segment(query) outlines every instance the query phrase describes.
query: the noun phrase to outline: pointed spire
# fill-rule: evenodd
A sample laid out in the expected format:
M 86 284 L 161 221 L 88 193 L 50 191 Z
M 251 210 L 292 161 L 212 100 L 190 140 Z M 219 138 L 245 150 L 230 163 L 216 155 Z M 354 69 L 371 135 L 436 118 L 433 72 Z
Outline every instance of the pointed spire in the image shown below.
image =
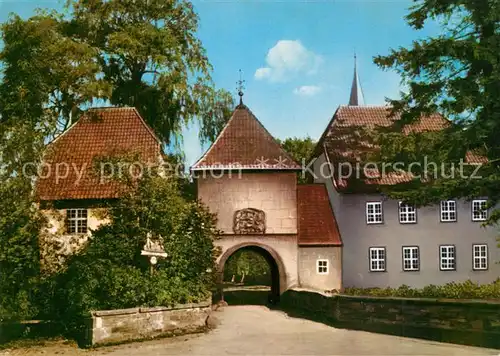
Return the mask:
M 363 105 L 365 104 L 364 97 L 357 71 L 357 61 L 356 52 L 354 55 L 354 73 L 351 90 L 349 102 L 350 107 L 351 106 L 358 106 Z

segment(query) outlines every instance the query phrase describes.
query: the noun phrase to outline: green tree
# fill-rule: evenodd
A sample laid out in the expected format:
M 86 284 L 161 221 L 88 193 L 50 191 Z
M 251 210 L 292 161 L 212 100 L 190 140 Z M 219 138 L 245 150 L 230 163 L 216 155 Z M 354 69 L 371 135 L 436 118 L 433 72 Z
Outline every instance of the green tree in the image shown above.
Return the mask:
M 33 293 L 37 287 L 39 274 L 39 258 L 38 235 L 40 230 L 44 223 L 44 219 L 38 212 L 30 198 L 31 190 L 31 183 L 18 179 L 12 179 L 0 185 L 0 201 L 2 202 L 0 212 L 0 321 L 25 319 L 35 316 L 38 312 Z
M 269 265 L 265 258 L 257 252 L 250 250 L 240 250 L 230 257 L 226 263 L 224 269 L 224 277 L 225 281 L 236 282 L 236 276 L 240 278 L 239 283 L 245 283 L 245 281 L 252 283 L 259 283 L 270 284 L 271 273 Z
M 38 266 L 37 235 L 44 223 L 35 209 L 36 198 L 33 194 L 33 182 L 22 173 L 25 163 L 39 164 L 46 143 L 65 130 L 79 118 L 84 109 L 97 103 L 136 106 L 165 144 L 180 141 L 182 126 L 196 119 L 201 125 L 200 140 L 213 140 L 211 125 L 218 126 L 228 112 L 224 105 L 233 105 L 229 93 L 214 87 L 210 77 L 211 68 L 200 41 L 196 37 L 198 19 L 189 1 L 139 1 L 129 0 L 91 1 L 76 0 L 67 2 L 67 13 L 41 11 L 27 20 L 13 14 L 0 27 L 3 45 L 0 54 L 0 272 L 1 318 L 15 318 L 16 304 L 19 318 L 25 318 L 35 312 L 30 300 Z
M 287 138 L 283 141 L 278 140 L 284 150 L 288 152 L 292 157 L 295 161 L 301 165 L 307 166 L 315 148 L 316 144 L 310 137 L 300 138 L 295 137 L 293 138 Z M 298 175 L 298 183 L 305 183 L 308 181 L 308 177 L 303 177 L 301 172 Z
M 202 129 L 200 135 L 202 140 L 211 140 L 212 126 L 217 127 L 229 111 L 224 109 L 226 105 L 232 108 L 232 98 L 226 91 L 215 88 L 210 76 L 211 67 L 202 44 L 196 36 L 198 18 L 190 2 L 183 0 L 164 1 L 160 0 L 141 1 L 131 0 L 98 0 L 94 1 L 72 0 L 67 2 L 68 15 L 52 12 L 40 11 L 36 16 L 25 20 L 14 14 L 2 27 L 4 47 L 0 55 L 2 63 L 2 120 L 20 121 L 33 120 L 48 130 L 53 136 L 64 130 L 73 122 L 77 120 L 87 106 L 101 102 L 121 106 L 135 106 L 160 138 L 167 144 L 180 142 L 182 127 L 197 119 Z M 27 110 L 30 116 L 23 116 Z
M 381 148 L 376 158 L 383 161 L 421 162 L 421 168 L 413 173 L 424 175 L 425 179 L 415 178 L 412 182 L 386 189 L 389 196 L 414 202 L 420 205 L 431 204 L 450 197 L 464 198 L 468 199 L 477 196 L 488 196 L 490 206 L 494 206 L 500 199 L 500 176 L 499 172 L 500 156 L 500 103 L 498 99 L 500 92 L 500 1 L 451 0 L 447 1 L 421 0 L 415 3 L 406 18 L 410 26 L 417 30 L 422 29 L 427 22 L 436 20 L 442 22 L 442 34 L 416 41 L 410 47 L 393 50 L 389 55 L 376 57 L 374 62 L 384 69 L 394 68 L 401 74 L 407 89 L 398 100 L 391 100 L 394 111 L 402 113 L 402 120 L 389 130 L 379 133 L 376 138 Z M 449 127 L 442 132 L 400 135 L 402 125 L 414 122 L 419 116 L 439 112 L 451 120 Z M 488 157 L 488 163 L 483 164 L 480 170 L 481 180 L 471 177 L 475 167 L 465 166 L 460 173 L 460 160 L 471 154 Z M 437 169 L 424 165 L 424 157 L 439 164 Z M 500 219 L 500 213 L 497 209 L 490 216 L 490 224 Z
M 214 281 L 215 260 L 218 252 L 214 246 L 214 241 L 218 236 L 215 216 L 199 203 L 186 201 L 179 190 L 176 179 L 172 177 L 152 176 L 126 185 L 123 198 L 109 205 L 109 224 L 103 225 L 93 232 L 92 238 L 85 248 L 70 259 L 66 270 L 55 278 L 52 294 L 55 299 L 54 310 L 48 310 L 61 318 L 68 328 L 78 330 L 82 325 L 82 319 L 91 310 L 116 309 L 143 306 L 167 306 L 176 303 L 196 302 L 207 298 L 210 294 Z M 168 257 L 159 260 L 152 275 L 147 257 L 140 255 L 148 235 L 155 239 L 161 238 Z

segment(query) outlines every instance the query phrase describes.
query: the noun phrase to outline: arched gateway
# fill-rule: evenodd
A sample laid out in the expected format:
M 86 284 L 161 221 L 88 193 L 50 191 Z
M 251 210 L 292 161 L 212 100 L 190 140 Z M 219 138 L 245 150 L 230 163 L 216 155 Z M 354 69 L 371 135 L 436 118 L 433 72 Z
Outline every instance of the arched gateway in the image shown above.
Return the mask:
M 280 256 L 275 250 L 268 246 L 259 243 L 251 242 L 244 242 L 227 249 L 220 257 L 218 261 L 218 276 L 222 279 L 224 272 L 225 265 L 229 258 L 239 251 L 244 250 L 249 250 L 255 252 L 264 257 L 269 266 L 271 274 L 271 297 L 272 301 L 279 301 L 279 295 L 287 289 L 284 289 L 287 284 L 285 266 Z
M 266 258 L 274 272 L 273 294 L 277 296 L 292 287 L 300 286 L 324 290 L 341 289 L 341 240 L 325 186 L 321 184 L 297 185 L 297 174 L 302 168 L 282 148 L 245 105 L 241 103 L 236 108 L 231 118 L 213 144 L 190 170 L 197 183 L 198 198 L 218 217 L 217 227 L 222 231 L 221 239 L 216 241 L 222 252 L 218 260 L 218 267 L 221 276 L 226 260 L 241 248 L 255 249 Z

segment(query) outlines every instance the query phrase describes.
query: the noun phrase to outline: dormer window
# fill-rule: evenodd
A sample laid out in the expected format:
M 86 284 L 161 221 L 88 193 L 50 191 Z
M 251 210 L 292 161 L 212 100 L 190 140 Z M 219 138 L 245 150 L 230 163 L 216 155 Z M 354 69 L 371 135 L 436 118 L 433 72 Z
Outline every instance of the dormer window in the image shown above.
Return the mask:
M 88 230 L 88 213 L 87 209 L 67 209 L 67 234 L 86 234 Z

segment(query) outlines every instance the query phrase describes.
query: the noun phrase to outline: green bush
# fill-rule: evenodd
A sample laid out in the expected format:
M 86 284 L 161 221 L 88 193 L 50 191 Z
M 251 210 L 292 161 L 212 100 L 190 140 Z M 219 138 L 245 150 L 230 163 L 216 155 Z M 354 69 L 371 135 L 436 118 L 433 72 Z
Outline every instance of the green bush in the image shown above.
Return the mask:
M 425 298 L 438 298 L 461 299 L 500 299 L 500 279 L 497 279 L 495 282 L 483 285 L 478 284 L 469 280 L 462 282 L 452 282 L 441 286 L 431 285 L 426 286 L 420 289 L 411 288 L 407 285 L 403 285 L 397 288 L 346 288 L 343 294 L 349 295 L 362 296 L 389 297 Z
M 35 316 L 38 312 L 37 306 L 33 299 L 33 292 L 38 284 L 39 274 L 39 257 L 38 234 L 45 221 L 34 206 L 31 182 L 19 178 L 2 180 L 0 167 L 0 293 L 0 322 L 28 319 Z
M 158 177 L 143 178 L 137 187 L 122 199 L 109 206 L 109 215 L 110 223 L 94 231 L 88 245 L 77 254 L 71 257 L 65 270 L 46 281 L 40 299 L 52 299 L 45 311 L 48 317 L 56 317 L 64 323 L 67 331 L 81 333 L 84 323 L 84 319 L 90 316 L 91 311 L 153 306 L 168 306 L 178 303 L 198 302 L 209 297 L 214 282 L 215 260 L 217 256 L 213 242 L 219 233 L 215 227 L 215 217 L 207 209 L 197 202 L 186 201 L 181 195 L 174 180 Z M 162 237 L 164 248 L 169 257 L 160 259 L 152 272 L 147 257 L 140 255 L 149 233 L 154 237 Z

